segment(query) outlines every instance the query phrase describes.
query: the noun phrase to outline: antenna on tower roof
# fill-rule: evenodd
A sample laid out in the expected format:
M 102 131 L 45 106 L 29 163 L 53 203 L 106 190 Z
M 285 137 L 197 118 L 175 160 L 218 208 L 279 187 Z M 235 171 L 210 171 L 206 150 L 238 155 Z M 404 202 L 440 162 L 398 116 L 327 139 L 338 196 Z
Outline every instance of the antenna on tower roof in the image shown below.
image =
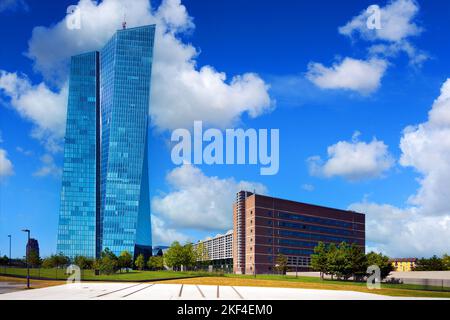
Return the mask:
M 124 14 L 124 16 L 122 24 L 122 28 L 125 29 L 126 29 L 127 25 L 126 18 L 126 14 Z

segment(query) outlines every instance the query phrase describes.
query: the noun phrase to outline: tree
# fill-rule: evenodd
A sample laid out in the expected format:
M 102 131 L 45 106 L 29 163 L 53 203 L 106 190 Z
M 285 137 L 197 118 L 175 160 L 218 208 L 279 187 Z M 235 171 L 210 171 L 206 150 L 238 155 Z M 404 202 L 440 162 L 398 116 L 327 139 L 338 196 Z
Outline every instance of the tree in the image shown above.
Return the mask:
M 54 266 L 58 268 L 69 265 L 70 259 L 62 253 L 60 253 L 58 254 L 53 256 Z
M 202 265 L 207 265 L 210 261 L 211 260 L 207 249 L 203 242 L 199 242 L 201 243 L 198 243 L 195 249 L 195 253 L 196 259 L 197 264 Z
M 40 258 L 39 254 L 37 250 L 31 249 L 28 253 L 28 263 L 33 267 L 37 267 L 41 265 L 42 261 Z
M 46 257 L 48 258 L 44 258 L 41 265 L 43 269 L 44 268 L 47 269 L 55 267 L 53 266 L 53 262 L 51 258 L 52 257 Z
M 144 269 L 145 265 L 145 259 L 143 254 L 139 254 L 139 256 L 137 257 L 135 261 L 135 265 L 138 269 L 142 271 Z
M 274 265 L 275 270 L 276 270 L 282 274 L 285 275 L 287 270 L 287 264 L 288 262 L 287 257 L 279 253 L 275 261 L 275 267 Z
M 56 255 L 52 255 L 49 257 L 45 258 L 42 262 L 42 267 L 45 268 L 59 268 L 68 265 L 70 261 L 70 259 L 66 256 L 61 253 L 60 253 Z
M 324 279 L 324 275 L 328 270 L 327 259 L 328 249 L 324 242 L 319 242 L 317 246 L 314 249 L 314 254 L 311 255 L 311 267 L 316 271 L 320 272 L 320 277 L 322 281 Z
M 94 268 L 103 274 L 114 274 L 118 269 L 118 259 L 116 255 L 111 251 L 107 248 L 101 253 L 101 254 L 99 259 L 96 260 L 94 264 Z
M 151 270 L 160 270 L 164 269 L 164 260 L 163 256 L 153 256 L 151 257 L 150 257 L 147 263 L 147 267 Z
M 442 258 L 442 262 L 443 264 L 444 270 L 449 270 L 450 272 L 450 255 L 446 254 L 444 254 Z
M 9 263 L 9 258 L 5 255 L 2 257 L 0 257 L 0 265 L 5 265 Z
M 362 248 L 361 248 L 354 243 L 348 248 L 348 255 L 347 259 L 351 267 L 351 274 L 353 278 L 354 281 L 359 280 L 363 278 L 366 274 L 367 269 L 368 265 L 367 262 L 367 258 Z
M 196 265 L 197 259 L 196 253 L 195 251 L 192 243 L 187 243 L 187 244 L 183 246 L 182 253 L 182 265 L 188 267 L 192 267 Z
M 370 265 L 377 265 L 380 269 L 382 279 L 385 279 L 393 269 L 388 257 L 383 255 L 371 252 L 365 256 L 363 249 L 354 243 L 350 246 L 345 242 L 343 242 L 337 246 L 333 243 L 329 244 L 328 246 L 321 242 L 314 249 L 314 254 L 311 255 L 311 265 L 313 269 L 321 273 L 321 277 L 323 280 L 323 274 L 331 275 L 332 280 L 335 277 L 347 280 L 352 276 L 354 281 L 361 280 L 367 275 L 367 267 Z
M 445 267 L 442 259 L 434 255 L 434 256 L 428 259 L 424 258 L 418 260 L 416 267 L 413 269 L 416 271 L 441 271 L 445 270 Z
M 172 244 L 165 254 L 165 261 L 168 266 L 178 270 L 182 265 L 186 267 L 194 266 L 196 262 L 196 254 L 194 251 L 193 245 L 190 243 L 185 244 L 187 245 L 182 246 L 179 242 L 175 241 Z
M 339 269 L 339 260 L 338 256 L 339 254 L 337 246 L 333 243 L 332 243 L 328 245 L 327 256 L 327 260 L 326 264 L 327 268 L 326 274 L 332 275 L 331 276 L 332 280 L 334 276 L 338 273 Z
M 123 268 L 127 269 L 127 273 L 128 271 L 128 269 L 132 268 L 133 262 L 133 260 L 131 254 L 127 251 L 122 251 L 118 258 L 118 265 L 120 270 L 125 269 Z
M 380 253 L 371 252 L 367 254 L 367 262 L 368 266 L 375 265 L 379 267 L 380 269 L 381 276 L 381 280 L 382 280 L 389 276 L 390 272 L 394 270 L 393 264 L 389 261 L 389 257 L 385 256 L 384 255 Z
M 335 262 L 334 269 L 334 273 L 339 279 L 343 279 L 348 280 L 351 276 L 353 271 L 353 267 L 351 263 L 350 256 L 349 251 L 350 253 L 350 248 L 346 242 L 341 242 L 337 247 L 334 258 L 335 259 L 334 264 Z
M 171 244 L 165 255 L 165 259 L 166 263 L 169 267 L 176 268 L 180 267 L 182 264 L 182 252 L 183 250 L 181 244 L 176 241 Z
M 92 269 L 94 262 L 95 261 L 91 258 L 84 256 L 76 256 L 74 259 L 74 264 L 78 266 L 79 268 L 83 270 Z

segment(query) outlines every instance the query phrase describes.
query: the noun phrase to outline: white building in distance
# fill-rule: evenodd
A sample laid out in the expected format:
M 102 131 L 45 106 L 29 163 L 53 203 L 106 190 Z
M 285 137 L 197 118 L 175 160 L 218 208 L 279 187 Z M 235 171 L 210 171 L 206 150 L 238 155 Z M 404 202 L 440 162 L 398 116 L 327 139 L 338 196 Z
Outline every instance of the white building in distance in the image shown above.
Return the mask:
M 194 248 L 197 249 L 199 245 L 203 245 L 203 249 L 205 253 L 204 258 L 198 259 L 201 260 L 216 262 L 218 264 L 227 264 L 231 263 L 232 259 L 233 230 L 230 230 L 224 234 L 219 234 L 212 238 L 208 238 L 204 240 L 198 242 L 194 244 Z

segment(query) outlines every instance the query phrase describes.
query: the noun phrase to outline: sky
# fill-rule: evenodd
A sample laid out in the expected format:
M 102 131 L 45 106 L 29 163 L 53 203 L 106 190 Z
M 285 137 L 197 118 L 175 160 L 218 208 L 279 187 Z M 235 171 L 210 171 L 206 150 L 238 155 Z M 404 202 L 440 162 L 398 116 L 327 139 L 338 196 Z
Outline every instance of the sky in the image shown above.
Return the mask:
M 26 236 L 20 229 L 28 228 L 40 244 L 42 257 L 55 252 L 61 180 L 63 142 L 67 101 L 68 62 L 72 55 L 101 48 L 126 19 L 129 27 L 155 23 L 157 28 L 153 66 L 150 110 L 149 167 L 153 244 L 168 244 L 175 240 L 194 241 L 232 229 L 232 203 L 236 192 L 242 188 L 277 197 L 366 213 L 367 249 L 398 257 L 439 255 L 450 252 L 450 61 L 450 2 L 441 0 L 345 1 L 307 1 L 167 0 L 157 1 L 137 0 L 70 1 L 0 0 L 0 200 L 0 254 L 8 254 L 8 234 L 12 235 L 12 256 L 24 256 Z M 262 176 L 258 165 L 174 165 L 171 159 L 171 133 L 178 128 L 192 129 L 195 120 L 202 120 L 205 128 L 279 129 L 279 170 L 276 175 Z M 65 19 L 69 5 L 78 5 L 81 13 L 81 29 L 67 29 Z M 374 11 L 365 11 L 372 5 L 379 5 L 380 29 L 368 28 L 367 20 L 372 21 Z

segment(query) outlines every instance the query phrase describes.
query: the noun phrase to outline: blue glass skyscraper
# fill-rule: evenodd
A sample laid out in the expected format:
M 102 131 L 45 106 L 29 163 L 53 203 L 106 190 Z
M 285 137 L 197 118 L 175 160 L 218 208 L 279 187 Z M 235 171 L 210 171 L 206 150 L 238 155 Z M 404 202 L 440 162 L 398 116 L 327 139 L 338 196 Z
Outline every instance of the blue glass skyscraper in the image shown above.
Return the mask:
M 70 70 L 69 89 L 64 155 L 60 209 L 57 246 L 57 251 L 61 252 L 70 257 L 81 255 L 92 257 L 96 256 L 96 246 L 97 222 L 99 205 L 98 180 L 99 155 L 97 151 L 99 146 L 99 56 L 98 52 L 91 52 L 72 57 Z
M 108 248 L 116 253 L 126 250 L 132 253 L 136 250 L 151 250 L 151 236 L 150 231 L 147 156 L 148 111 L 149 107 L 153 41 L 154 35 L 154 26 L 147 26 L 138 28 L 119 30 L 101 51 L 101 103 L 102 131 L 101 190 L 102 198 L 101 221 L 102 225 L 100 239 L 103 248 Z
M 96 73 L 96 113 L 94 131 L 95 148 L 92 154 L 81 156 L 79 148 L 64 157 L 64 168 L 73 162 L 73 152 L 76 159 L 81 158 L 94 165 L 95 171 L 87 171 L 79 166 L 70 175 L 64 170 L 58 238 L 58 251 L 72 257 L 78 254 L 92 257 L 99 256 L 100 252 L 107 248 L 117 255 L 126 250 L 136 257 L 139 253 L 151 254 L 151 233 L 148 170 L 148 153 L 147 142 L 149 119 L 148 114 L 155 25 L 118 30 L 97 56 Z M 85 179 L 92 183 L 95 207 L 92 211 L 92 203 L 71 201 L 66 196 L 65 184 L 72 184 L 76 179 Z M 72 94 L 72 81 L 69 87 L 68 122 L 72 113 L 78 117 L 88 117 L 84 110 L 79 108 L 77 103 L 71 103 L 72 95 L 80 95 L 76 89 Z M 66 130 L 66 140 L 82 129 L 75 124 Z M 84 190 L 71 190 L 76 197 L 85 197 Z M 80 232 L 87 224 L 86 220 L 90 221 L 89 228 L 93 233 Z M 81 206 L 85 220 L 77 218 Z M 80 86 L 86 89 L 91 87 L 87 80 Z M 89 244 L 89 250 L 85 250 L 82 243 Z M 78 137 L 76 143 L 81 144 L 82 138 Z M 76 76 L 71 70 L 71 79 Z

